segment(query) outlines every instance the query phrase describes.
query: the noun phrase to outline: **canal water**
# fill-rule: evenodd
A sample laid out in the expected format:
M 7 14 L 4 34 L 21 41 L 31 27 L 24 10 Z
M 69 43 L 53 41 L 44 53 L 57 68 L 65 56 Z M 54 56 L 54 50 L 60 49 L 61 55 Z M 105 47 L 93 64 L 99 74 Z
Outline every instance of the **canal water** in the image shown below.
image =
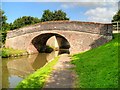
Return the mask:
M 67 53 L 69 53 L 69 50 L 62 50 L 58 51 L 54 51 L 50 53 L 42 53 L 36 54 L 25 56 L 15 57 L 7 58 L 3 58 L 2 61 L 2 82 L 0 83 L 2 86 L 2 88 L 15 88 L 20 81 L 21 81 L 30 74 L 31 74 L 37 70 L 38 69 L 42 67 L 48 62 L 53 59 L 60 54 Z

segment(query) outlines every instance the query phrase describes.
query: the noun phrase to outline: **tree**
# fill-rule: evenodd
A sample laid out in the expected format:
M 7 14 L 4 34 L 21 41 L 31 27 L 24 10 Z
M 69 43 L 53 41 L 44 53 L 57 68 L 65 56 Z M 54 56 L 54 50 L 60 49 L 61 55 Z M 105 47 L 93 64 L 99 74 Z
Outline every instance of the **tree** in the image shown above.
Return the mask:
M 24 26 L 33 24 L 41 22 L 40 19 L 39 19 L 35 17 L 28 16 L 24 16 L 22 17 L 21 17 L 17 19 L 12 23 L 14 24 L 10 24 L 11 28 L 11 30 L 14 29 L 20 28 Z
M 53 20 L 68 20 L 70 19 L 66 17 L 67 14 L 61 10 L 56 11 L 54 12 L 54 16 Z
M 0 9 L 0 24 L 1 28 L 0 29 L 1 31 L 5 31 L 9 29 L 9 24 L 6 22 L 7 18 L 4 14 L 4 11 Z
M 0 37 L 2 40 L 1 44 L 5 42 L 6 36 L 7 29 L 8 31 L 10 28 L 8 23 L 6 22 L 7 18 L 4 14 L 4 11 L 0 9 L 0 30 L 1 36 Z M 0 44 L 0 46 L 1 46 L 1 45 Z
M 2 24 L 6 22 L 7 18 L 4 14 L 4 11 L 0 9 L 0 23 Z
M 42 22 L 48 21 L 52 21 L 54 17 L 53 16 L 53 12 L 52 12 L 49 10 L 44 10 L 44 12 L 41 19 Z
M 42 22 L 48 21 L 52 21 L 63 20 L 69 20 L 69 18 L 67 18 L 67 14 L 61 10 L 57 10 L 53 12 L 49 10 L 44 10 L 44 12 L 41 19 Z
M 119 21 L 120 21 L 120 9 L 113 17 L 113 18 L 112 22 Z

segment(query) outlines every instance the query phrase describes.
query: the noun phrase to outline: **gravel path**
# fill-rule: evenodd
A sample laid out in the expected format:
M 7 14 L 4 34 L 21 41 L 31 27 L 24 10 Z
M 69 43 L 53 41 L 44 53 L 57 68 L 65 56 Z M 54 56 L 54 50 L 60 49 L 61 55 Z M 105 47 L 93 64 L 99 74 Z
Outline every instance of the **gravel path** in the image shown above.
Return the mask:
M 53 72 L 51 73 L 49 78 L 48 78 L 46 83 L 45 84 L 43 89 L 48 88 L 73 88 L 74 86 L 75 73 L 70 68 L 74 67 L 74 66 L 70 64 L 70 60 L 71 60 L 69 56 L 68 58 L 68 54 L 65 54 L 61 55 L 57 63 L 53 68 Z

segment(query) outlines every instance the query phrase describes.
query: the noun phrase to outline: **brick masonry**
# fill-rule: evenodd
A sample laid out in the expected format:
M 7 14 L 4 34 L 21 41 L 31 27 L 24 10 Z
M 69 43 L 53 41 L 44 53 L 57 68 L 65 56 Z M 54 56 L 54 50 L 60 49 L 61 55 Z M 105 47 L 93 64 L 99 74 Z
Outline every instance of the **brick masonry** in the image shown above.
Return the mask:
M 69 42 L 70 46 L 70 52 L 71 54 L 76 53 L 83 51 L 90 50 L 88 49 L 94 48 L 107 42 L 111 40 L 112 38 L 112 24 L 105 24 L 99 23 L 87 22 L 69 21 L 52 21 L 48 22 L 40 23 L 33 25 L 32 25 L 15 30 L 11 31 L 10 30 L 7 34 L 7 37 L 5 45 L 6 47 L 10 47 L 15 49 L 19 49 L 26 50 L 30 53 L 28 54 L 37 53 L 38 53 L 37 47 L 36 49 L 38 43 L 41 43 L 43 45 L 46 43 L 47 39 L 54 35 L 63 37 L 65 39 Z M 33 43 L 34 41 L 34 45 Z

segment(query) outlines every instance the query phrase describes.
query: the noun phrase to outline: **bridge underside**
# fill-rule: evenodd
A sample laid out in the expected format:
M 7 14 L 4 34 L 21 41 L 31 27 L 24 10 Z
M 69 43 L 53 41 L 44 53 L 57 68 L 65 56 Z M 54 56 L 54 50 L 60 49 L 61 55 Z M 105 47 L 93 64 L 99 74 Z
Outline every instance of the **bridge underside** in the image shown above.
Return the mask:
M 32 41 L 32 43 L 39 53 L 40 51 L 41 53 L 41 49 L 45 50 L 43 49 L 47 47 L 45 46 L 49 46 L 55 49 L 57 48 L 58 49 L 69 49 L 70 47 L 70 45 L 66 38 L 65 38 L 62 36 L 58 34 L 52 33 L 45 33 L 47 34 L 42 34 L 35 37 Z

